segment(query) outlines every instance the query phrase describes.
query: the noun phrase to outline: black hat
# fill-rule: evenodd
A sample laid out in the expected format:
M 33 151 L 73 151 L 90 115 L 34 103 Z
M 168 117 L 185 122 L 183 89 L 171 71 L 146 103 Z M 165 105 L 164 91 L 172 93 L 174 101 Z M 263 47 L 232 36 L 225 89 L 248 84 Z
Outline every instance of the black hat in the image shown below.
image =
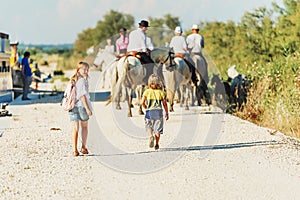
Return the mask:
M 149 27 L 149 25 L 148 21 L 144 20 L 141 20 L 140 24 L 139 22 L 139 26 L 145 27 Z
M 126 32 L 127 30 L 127 29 L 123 27 L 118 31 L 122 32 Z

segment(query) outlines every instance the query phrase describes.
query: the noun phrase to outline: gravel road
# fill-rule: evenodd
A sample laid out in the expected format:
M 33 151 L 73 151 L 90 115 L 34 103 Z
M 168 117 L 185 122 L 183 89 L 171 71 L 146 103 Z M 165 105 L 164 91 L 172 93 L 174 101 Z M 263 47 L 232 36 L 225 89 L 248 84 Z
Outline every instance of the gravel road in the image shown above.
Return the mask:
M 90 119 L 88 147 L 90 151 L 89 156 L 72 157 L 72 145 L 71 126 L 67 113 L 62 110 L 58 102 L 59 97 L 52 97 L 52 103 L 47 103 L 40 101 L 33 101 L 27 105 L 9 105 L 8 109 L 14 116 L 0 119 L 1 126 L 8 128 L 3 130 L 0 139 L 0 144 L 2 149 L 0 159 L 0 199 L 300 199 L 299 187 L 300 183 L 300 172 L 299 141 L 285 136 L 281 133 L 256 125 L 227 114 L 221 113 L 216 109 L 210 109 L 203 107 L 192 107 L 188 112 L 175 105 L 175 112 L 170 114 L 170 120 L 165 123 L 164 133 L 161 138 L 160 149 L 156 151 L 148 147 L 148 137 L 144 130 L 143 117 L 137 115 L 137 108 L 134 109 L 132 118 L 128 119 L 124 103 L 122 111 L 116 111 L 112 105 L 106 106 L 104 102 L 94 102 L 94 116 Z

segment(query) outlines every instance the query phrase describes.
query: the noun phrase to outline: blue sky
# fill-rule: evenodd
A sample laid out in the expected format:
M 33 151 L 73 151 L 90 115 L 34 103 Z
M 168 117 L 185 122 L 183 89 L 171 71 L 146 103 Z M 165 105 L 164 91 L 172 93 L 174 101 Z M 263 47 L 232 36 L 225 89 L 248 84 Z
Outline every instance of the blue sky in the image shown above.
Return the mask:
M 122 13 L 130 14 L 135 17 L 136 24 L 142 19 L 146 19 L 150 16 L 155 18 L 162 17 L 167 13 L 179 18 L 185 30 L 189 28 L 195 23 L 202 21 L 226 21 L 230 20 L 239 21 L 246 11 L 252 11 L 256 8 L 264 6 L 270 9 L 272 1 L 282 5 L 283 0 L 190 0 L 186 1 L 170 0 L 75 0 L 3 0 L 0 4 L 1 11 L 0 26 L 0 32 L 4 32 L 10 34 L 11 41 L 17 40 L 23 43 L 30 44 L 55 44 L 72 43 L 77 39 L 77 34 L 88 28 L 94 28 L 98 20 L 103 20 L 103 16 L 111 10 L 115 10 Z

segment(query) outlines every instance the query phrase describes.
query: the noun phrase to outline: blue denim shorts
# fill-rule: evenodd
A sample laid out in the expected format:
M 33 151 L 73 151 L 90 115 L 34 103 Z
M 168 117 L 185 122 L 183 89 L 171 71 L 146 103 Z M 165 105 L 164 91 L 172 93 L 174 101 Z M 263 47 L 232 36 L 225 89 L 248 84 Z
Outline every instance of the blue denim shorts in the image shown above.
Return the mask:
M 88 115 L 86 110 L 85 107 L 76 107 L 76 106 L 71 110 L 69 111 L 70 119 L 70 121 L 85 121 L 89 120 L 89 115 Z

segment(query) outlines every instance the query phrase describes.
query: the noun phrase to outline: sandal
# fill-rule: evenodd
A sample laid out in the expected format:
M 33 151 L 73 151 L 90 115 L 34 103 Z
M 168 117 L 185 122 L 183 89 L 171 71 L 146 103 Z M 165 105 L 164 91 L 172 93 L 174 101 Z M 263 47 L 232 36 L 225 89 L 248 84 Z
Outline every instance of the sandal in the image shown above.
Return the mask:
M 73 156 L 76 156 L 74 157 L 79 156 L 79 152 L 76 150 L 77 151 L 73 151 Z
M 83 154 L 88 154 L 89 153 L 87 148 L 82 147 L 80 152 Z
M 153 148 L 154 146 L 154 136 L 150 136 L 149 145 L 150 148 Z
M 158 150 L 159 149 L 159 145 L 157 143 L 154 148 L 156 149 L 154 150 Z

